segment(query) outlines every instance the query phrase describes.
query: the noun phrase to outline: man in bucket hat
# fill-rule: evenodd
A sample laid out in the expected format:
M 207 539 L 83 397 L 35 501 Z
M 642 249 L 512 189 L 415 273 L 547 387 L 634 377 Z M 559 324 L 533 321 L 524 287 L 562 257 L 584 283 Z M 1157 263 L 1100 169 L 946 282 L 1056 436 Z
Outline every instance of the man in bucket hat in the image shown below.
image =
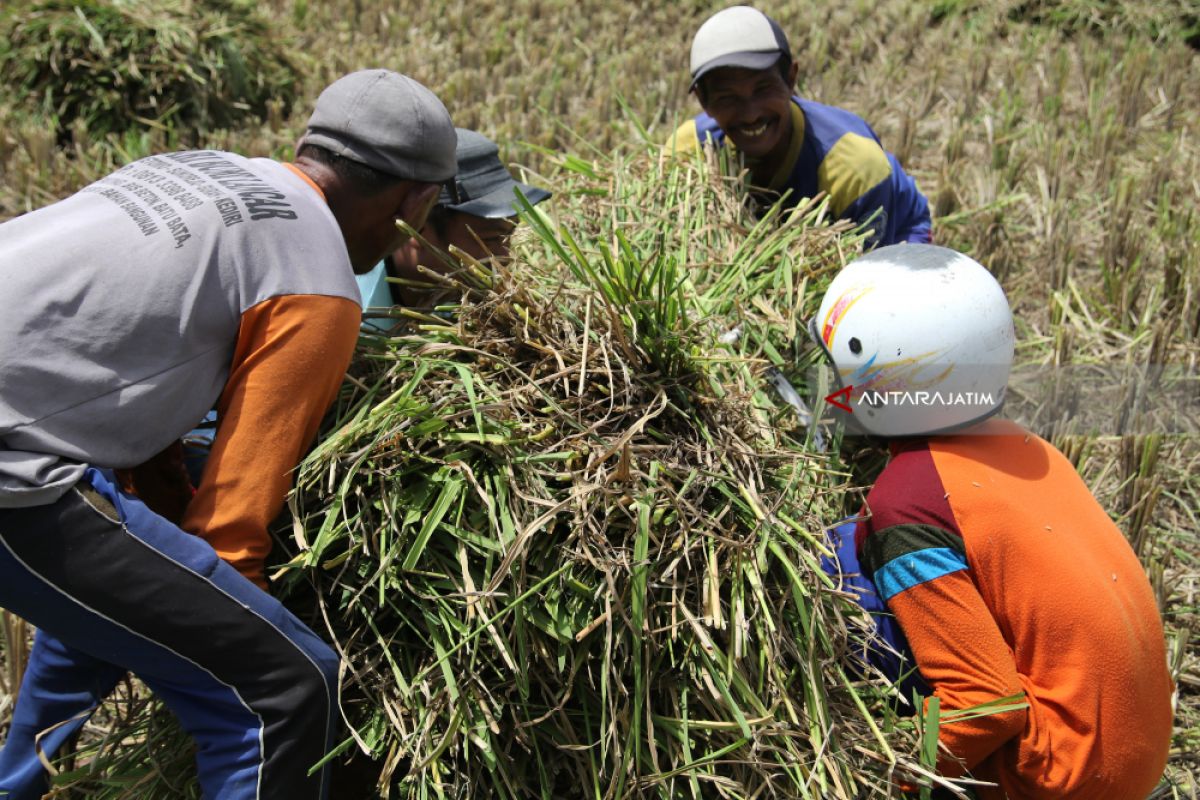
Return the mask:
M 429 306 L 436 296 L 427 274 L 422 274 L 421 267 L 441 273 L 453 271 L 459 266 L 450 254 L 451 247 L 476 260 L 504 260 L 509 257 L 511 237 L 516 226 L 519 209 L 518 192 L 533 206 L 551 197 L 550 191 L 516 181 L 500 159 L 497 144 L 476 131 L 459 128 L 457 132 L 457 173 L 454 180 L 446 184 L 418 239 L 410 238 L 367 274 L 358 276 L 365 308 L 383 308 L 395 305 Z M 367 326 L 386 331 L 388 319 L 368 319 Z
M 129 669 L 166 702 L 196 741 L 200 785 L 207 798 L 327 798 L 327 770 L 309 771 L 331 747 L 337 722 L 337 656 L 264 590 L 263 560 L 271 547 L 266 527 L 282 506 L 293 470 L 340 385 L 357 339 L 361 315 L 355 273 L 366 271 L 402 241 L 398 219 L 420 228 L 454 166 L 455 132 L 445 107 L 427 88 L 397 72 L 370 69 L 342 77 L 320 95 L 293 165 L 210 150 L 170 153 L 136 161 L 60 202 L 0 225 L 0 346 L 6 354 L 5 381 L 0 387 L 0 605 L 29 620 L 39 631 L 0 764 L 0 794 L 16 799 L 41 797 L 47 782 L 33 744 L 51 756 Z M 113 470 L 134 468 L 169 447 L 215 406 L 221 419 L 203 478 L 177 525 L 123 489 Z
M 776 21 L 750 6 L 733 6 L 711 16 L 696 32 L 691 49 L 691 88 L 704 112 L 680 126 L 668 148 L 676 152 L 693 151 L 703 146 L 731 146 L 743 155 L 757 193 L 770 203 L 784 195 L 785 208 L 824 192 L 835 218 L 852 220 L 870 229 L 870 245 L 930 241 L 931 223 L 927 201 L 893 155 L 885 151 L 870 125 L 852 112 L 794 96 L 798 71 L 786 37 Z

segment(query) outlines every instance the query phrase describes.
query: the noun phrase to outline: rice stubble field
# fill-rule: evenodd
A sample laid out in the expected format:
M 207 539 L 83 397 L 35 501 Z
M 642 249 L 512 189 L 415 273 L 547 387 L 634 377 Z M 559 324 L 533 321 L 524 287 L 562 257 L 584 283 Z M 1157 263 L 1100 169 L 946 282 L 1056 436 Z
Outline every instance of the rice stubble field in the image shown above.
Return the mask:
M 654 146 L 698 108 L 686 92 L 689 37 L 716 5 L 522 1 L 507 4 L 317 3 L 295 0 L 259 6 L 299 78 L 236 125 L 211 110 L 195 124 L 151 120 L 116 133 L 80 119 L 56 130 L 7 87 L 0 100 L 0 218 L 59 199 L 122 162 L 164 148 L 199 145 L 288 158 L 318 89 L 347 70 L 382 65 L 414 75 L 441 95 L 458 124 L 496 137 L 506 159 L 557 194 L 521 231 L 512 272 L 466 278 L 451 288 L 475 305 L 456 322 L 414 318 L 411 341 L 367 338 L 330 433 L 301 471 L 294 527 L 282 531 L 280 584 L 319 621 L 354 611 L 331 624 L 361 675 L 348 675 L 355 748 L 378 755 L 371 767 L 394 796 L 886 796 L 897 763 L 919 771 L 929 741 L 902 711 L 836 664 L 854 613 L 819 586 L 811 535 L 856 504 L 878 464 L 847 439 L 839 455 L 818 455 L 761 390 L 761 368 L 807 358 L 798 336 L 827 279 L 860 243 L 824 226 L 819 204 L 782 227 L 759 226 L 701 166 L 665 164 Z M 800 66 L 800 94 L 864 115 L 932 201 L 936 241 L 971 254 L 1001 278 L 1018 320 L 1018 363 L 1032 366 L 1173 364 L 1196 375 L 1200 336 L 1199 90 L 1194 3 L 944 2 L 927 6 L 900 2 L 759 6 L 784 24 Z M 1085 435 L 1063 426 L 1050 432 L 1143 558 L 1163 614 L 1178 693 L 1175 744 L 1159 797 L 1197 797 L 1200 762 L 1198 439 L 1171 429 Z M 82 751 L 62 768 L 61 791 L 89 797 L 194 796 L 177 733 L 132 682 L 90 724 Z M 24 627 L 6 614 L 2 691 L 10 704 L 22 661 Z M 461 514 L 468 496 L 497 512 L 481 526 L 510 533 L 493 554 Z M 686 508 L 729 514 L 729 538 L 707 523 L 687 538 Z M 398 552 L 372 534 L 390 518 L 413 533 Z M 745 343 L 722 349 L 725 319 L 743 325 Z M 397 605 L 405 596 L 395 633 L 370 629 Z M 425 643 L 396 660 L 380 642 Z M 784 607 L 762 580 L 803 596 Z M 592 383 L 627 391 L 600 404 Z M 461 401 L 452 413 L 429 401 L 440 396 Z M 768 519 L 779 535 L 768 542 L 756 526 Z M 779 674 L 768 662 L 814 666 Z M 396 580 L 384 570 L 389 552 L 400 562 Z M 776 453 L 769 469 L 747 454 Z M 468 361 L 455 348 L 487 352 Z M 504 507 L 527 515 L 505 523 Z

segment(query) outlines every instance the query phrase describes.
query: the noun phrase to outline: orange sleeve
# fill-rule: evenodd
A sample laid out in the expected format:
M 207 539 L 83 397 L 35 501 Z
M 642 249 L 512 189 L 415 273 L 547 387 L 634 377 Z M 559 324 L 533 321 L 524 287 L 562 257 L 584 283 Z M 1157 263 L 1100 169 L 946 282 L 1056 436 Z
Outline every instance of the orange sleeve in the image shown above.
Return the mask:
M 950 497 L 925 440 L 893 442 L 893 457 L 868 494 L 867 505 L 872 515 L 859 527 L 861 563 L 906 636 L 920 673 L 940 700 L 941 711 L 961 710 L 1021 693 L 1023 686 L 1014 655 L 979 586 L 980 574 L 968 553 L 958 518 L 948 503 Z M 972 770 L 1024 729 L 1028 712 L 1023 710 L 941 723 L 939 742 Z M 965 766 L 943 755 L 939 760 L 938 770 L 951 778 L 962 774 Z
M 1020 693 L 1023 689 L 1013 656 L 992 616 L 966 570 L 959 570 L 901 591 L 886 602 L 903 629 L 921 673 L 940 700 L 942 711 L 967 708 Z M 991 714 L 957 722 L 942 722 L 938 741 L 964 762 L 966 769 L 972 769 L 1005 743 L 1024 730 L 1027 711 L 1023 709 L 1001 714 Z M 938 764 L 939 773 L 950 777 L 963 775 L 964 766 L 942 755 Z
M 209 541 L 220 557 L 265 589 L 264 560 L 271 547 L 267 527 L 280 510 L 292 483 L 291 473 L 312 441 L 323 416 L 337 394 L 356 343 L 361 316 L 360 306 L 345 298 L 313 295 L 287 295 L 265 301 L 243 312 L 230 375 L 218 403 L 218 431 L 197 492 L 187 509 L 181 527 Z

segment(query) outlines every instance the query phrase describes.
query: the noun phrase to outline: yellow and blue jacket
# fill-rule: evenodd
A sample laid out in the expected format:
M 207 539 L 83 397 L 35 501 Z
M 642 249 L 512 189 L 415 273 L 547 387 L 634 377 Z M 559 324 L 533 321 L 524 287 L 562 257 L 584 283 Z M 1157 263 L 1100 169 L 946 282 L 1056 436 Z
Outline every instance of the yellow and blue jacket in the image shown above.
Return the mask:
M 793 128 L 789 151 L 783 167 L 765 188 L 778 196 L 788 192 L 783 206 L 791 207 L 822 192 L 828 195 L 835 218 L 866 224 L 875 231 L 869 244 L 881 246 L 904 242 L 929 242 L 931 238 L 931 220 L 927 200 L 893 154 L 884 150 L 876 134 L 863 119 L 845 110 L 793 96 L 792 112 Z M 668 147 L 679 153 L 697 150 L 704 144 L 725 146 L 725 134 L 710 115 L 702 113 L 679 127 Z

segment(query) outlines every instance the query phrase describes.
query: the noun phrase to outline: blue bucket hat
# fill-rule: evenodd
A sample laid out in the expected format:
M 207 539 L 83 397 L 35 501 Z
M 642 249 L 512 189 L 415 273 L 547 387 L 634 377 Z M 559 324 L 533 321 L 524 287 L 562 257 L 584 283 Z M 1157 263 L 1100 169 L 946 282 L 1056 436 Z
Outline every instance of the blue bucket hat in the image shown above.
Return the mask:
M 533 206 L 551 197 L 550 191 L 516 181 L 500 160 L 498 146 L 486 136 L 472 130 L 456 128 L 457 144 L 456 151 L 457 175 L 444 185 L 438 204 L 450 210 L 490 219 L 513 217 L 519 212 L 515 193 L 518 189 Z

